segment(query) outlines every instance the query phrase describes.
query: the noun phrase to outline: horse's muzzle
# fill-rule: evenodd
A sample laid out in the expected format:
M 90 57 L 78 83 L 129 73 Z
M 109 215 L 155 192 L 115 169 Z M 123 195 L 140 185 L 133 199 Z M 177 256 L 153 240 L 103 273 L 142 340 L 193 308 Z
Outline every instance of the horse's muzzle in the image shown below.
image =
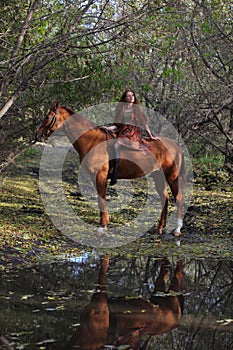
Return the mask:
M 44 135 L 38 132 L 35 134 L 35 141 L 38 142 L 44 142 L 45 140 L 45 139 Z

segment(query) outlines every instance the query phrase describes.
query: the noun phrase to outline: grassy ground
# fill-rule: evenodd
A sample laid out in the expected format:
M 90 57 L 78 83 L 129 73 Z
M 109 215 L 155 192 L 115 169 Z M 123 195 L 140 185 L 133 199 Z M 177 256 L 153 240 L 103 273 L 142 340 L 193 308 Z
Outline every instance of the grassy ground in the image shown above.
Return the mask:
M 0 223 L 0 260 L 3 270 L 21 264 L 31 264 L 43 258 L 78 253 L 83 247 L 62 234 L 56 229 L 45 211 L 38 187 L 38 174 L 41 152 L 40 148 L 31 148 L 21 156 L 2 173 L 0 179 L 1 202 Z M 118 255 L 123 249 L 129 254 L 153 252 L 156 248 L 161 255 L 180 255 L 185 254 L 199 256 L 211 256 L 225 258 L 232 256 L 233 251 L 232 242 L 233 202 L 232 181 L 229 175 L 219 170 L 219 163 L 212 159 L 204 159 L 194 164 L 195 179 L 193 197 L 189 208 L 185 216 L 185 224 L 180 246 L 171 235 L 166 234 L 162 237 L 149 235 L 128 246 L 124 246 L 115 250 Z M 84 203 L 75 196 L 70 198 L 77 210 L 87 216 L 92 223 L 98 223 L 98 211 L 84 209 Z M 75 189 L 75 179 L 68 176 L 65 186 L 70 193 Z M 112 219 L 114 223 L 122 218 L 113 215 Z M 129 207 L 128 212 L 137 210 L 134 203 L 134 208 Z M 72 166 L 72 160 L 67 163 L 68 167 Z

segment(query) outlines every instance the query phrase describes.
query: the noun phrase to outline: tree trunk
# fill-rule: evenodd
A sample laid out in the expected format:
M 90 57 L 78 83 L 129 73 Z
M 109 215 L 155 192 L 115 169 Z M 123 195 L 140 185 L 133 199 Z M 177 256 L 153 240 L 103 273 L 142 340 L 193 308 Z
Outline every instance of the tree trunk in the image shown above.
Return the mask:
M 233 173 L 233 108 L 231 108 L 230 113 L 230 121 L 229 126 L 228 137 L 226 140 L 226 154 L 225 158 L 224 167 L 225 168 L 229 171 Z

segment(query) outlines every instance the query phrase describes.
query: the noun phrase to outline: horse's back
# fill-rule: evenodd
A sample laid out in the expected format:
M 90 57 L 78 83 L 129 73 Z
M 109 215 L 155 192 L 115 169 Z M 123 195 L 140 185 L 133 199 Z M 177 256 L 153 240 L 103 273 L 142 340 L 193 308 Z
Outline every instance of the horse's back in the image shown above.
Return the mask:
M 174 140 L 164 137 L 159 140 L 154 141 L 154 140 L 145 139 L 145 149 L 136 150 L 132 147 L 126 147 L 122 146 L 120 153 L 120 165 L 119 169 L 118 178 L 135 178 L 144 176 L 152 173 L 155 171 L 162 169 L 165 174 L 169 172 L 175 173 L 179 173 L 181 167 L 182 161 L 182 153 L 181 149 Z
M 151 151 L 165 173 L 168 171 L 176 172 L 179 174 L 182 165 L 183 159 L 183 153 L 181 148 L 177 143 L 175 140 L 169 138 L 163 137 L 162 136 L 161 140 L 155 141 L 148 141 L 149 145 L 150 145 Z

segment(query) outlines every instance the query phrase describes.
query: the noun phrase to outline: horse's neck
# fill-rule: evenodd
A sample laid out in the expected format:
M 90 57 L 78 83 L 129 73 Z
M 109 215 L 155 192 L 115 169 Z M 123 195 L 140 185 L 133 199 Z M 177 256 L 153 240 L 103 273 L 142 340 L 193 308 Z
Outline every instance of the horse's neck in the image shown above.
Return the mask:
M 65 115 L 64 116 L 64 125 L 63 123 L 64 130 L 68 138 L 70 139 L 71 143 L 73 143 L 81 136 L 86 132 L 92 129 L 93 128 L 92 124 L 88 120 L 77 115 L 71 114 L 67 114 Z
M 65 127 L 65 132 L 70 141 L 79 154 L 81 159 L 94 147 L 98 144 L 102 142 L 106 139 L 106 135 L 97 128 L 95 124 L 84 118 L 80 117 L 76 118 L 71 118 L 66 120 Z
M 80 157 L 82 156 L 83 157 L 87 154 L 99 144 L 106 140 L 106 135 L 102 133 L 97 129 L 91 129 L 93 130 L 84 131 L 83 133 L 75 143 L 74 146 L 79 153 Z

